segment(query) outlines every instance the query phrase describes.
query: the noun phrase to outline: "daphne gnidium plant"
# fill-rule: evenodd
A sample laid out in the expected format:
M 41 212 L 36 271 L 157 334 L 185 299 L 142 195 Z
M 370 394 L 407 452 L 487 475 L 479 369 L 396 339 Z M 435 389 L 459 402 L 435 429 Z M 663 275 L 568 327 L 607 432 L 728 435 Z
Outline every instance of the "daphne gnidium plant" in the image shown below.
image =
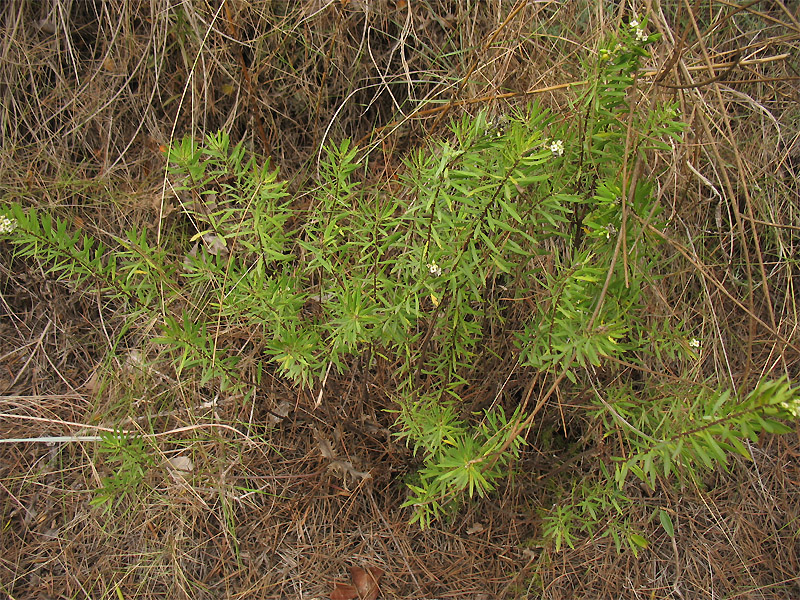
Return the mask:
M 240 367 L 245 343 L 257 358 L 258 368 L 309 390 L 319 385 L 328 372 L 349 370 L 354 360 L 392 363 L 396 433 L 421 461 L 417 475 L 407 486 L 412 519 L 427 527 L 471 497 L 489 494 L 510 474 L 534 418 L 547 406 L 547 392 L 530 404 L 533 386 L 515 404 L 499 397 L 484 410 L 470 411 L 465 401 L 479 358 L 490 354 L 513 365 L 545 390 L 563 385 L 592 393 L 587 415 L 602 424 L 602 437 L 623 436 L 632 451 L 612 458 L 605 484 L 585 487 L 576 506 L 561 506 L 550 522 L 556 546 L 572 542 L 571 515 L 579 515 L 585 532 L 607 507 L 618 507 L 629 474 L 654 487 L 659 477 L 690 477 L 699 470 L 726 465 L 729 454 L 749 455 L 745 442 L 763 432 L 782 432 L 797 402 L 797 391 L 784 381 L 766 381 L 744 396 L 711 382 L 677 386 L 629 381 L 618 371 L 611 386 L 599 384 L 600 371 L 667 355 L 680 365 L 696 360 L 695 334 L 666 318 L 659 320 L 647 311 L 647 297 L 664 263 L 661 235 L 668 221 L 653 191 L 658 172 L 643 176 L 648 159 L 681 139 L 685 128 L 674 102 L 642 103 L 635 83 L 648 46 L 658 40 L 643 20 L 633 19 L 586 61 L 587 85 L 561 116 L 535 103 L 492 117 L 486 110 L 454 121 L 448 134 L 408 154 L 398 180 L 390 188 L 364 184 L 366 153 L 346 139 L 325 149 L 314 188 L 302 191 L 307 202 L 294 203 L 286 182 L 221 131 L 199 142 L 187 137 L 168 149 L 169 179 L 182 225 L 157 237 L 132 229 L 124 238 L 95 238 L 46 211 L 11 204 L 0 218 L 0 233 L 14 245 L 16 256 L 34 259 L 57 278 L 113 298 L 136 322 L 159 323 L 158 342 L 174 373 L 223 390 L 252 390 Z M 610 535 L 629 530 L 618 521 Z

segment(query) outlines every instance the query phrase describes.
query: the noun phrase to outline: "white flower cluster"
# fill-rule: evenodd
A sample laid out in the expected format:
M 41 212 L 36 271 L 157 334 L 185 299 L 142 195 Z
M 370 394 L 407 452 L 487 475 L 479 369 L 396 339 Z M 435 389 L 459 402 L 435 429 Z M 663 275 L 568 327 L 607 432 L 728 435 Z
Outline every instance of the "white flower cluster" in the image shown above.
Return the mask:
M 701 345 L 701 341 L 696 338 L 692 338 L 688 343 L 689 347 L 693 349 L 700 349 Z
M 430 273 L 436 277 L 440 276 L 442 274 L 442 270 L 440 266 L 439 266 L 435 263 L 428 263 L 427 267 Z
M 17 224 L 15 220 L 10 219 L 4 215 L 0 215 L 0 235 L 10 233 L 16 228 Z
M 554 156 L 563 156 L 565 149 L 563 140 L 552 140 L 549 145 L 549 149 Z
M 631 29 L 634 31 L 636 40 L 640 42 L 643 42 L 647 40 L 648 36 L 646 32 L 638 20 L 634 18 L 629 23 Z
M 787 402 L 782 402 L 781 405 L 790 413 L 796 418 L 800 418 L 800 398 L 796 398 Z

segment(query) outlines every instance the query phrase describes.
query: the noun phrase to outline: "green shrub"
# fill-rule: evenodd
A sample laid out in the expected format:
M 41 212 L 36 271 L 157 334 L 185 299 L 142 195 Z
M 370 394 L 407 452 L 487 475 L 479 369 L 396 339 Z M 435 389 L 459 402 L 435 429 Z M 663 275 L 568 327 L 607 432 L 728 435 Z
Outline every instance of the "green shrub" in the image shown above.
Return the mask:
M 632 23 L 602 47 L 587 69 L 588 86 L 562 117 L 534 104 L 493 121 L 485 112 L 453 122 L 450 135 L 410 154 L 396 189 L 361 184 L 366 156 L 347 139 L 326 149 L 308 210 L 297 209 L 277 172 L 251 158 L 222 131 L 198 143 L 188 137 L 169 149 L 170 178 L 188 234 L 178 228 L 155 241 L 142 230 L 102 243 L 43 212 L 14 205 L 4 214 L 18 226 L 7 233 L 19 256 L 33 257 L 55 276 L 77 286 L 91 286 L 122 303 L 132 322 L 160 322 L 159 342 L 177 374 L 223 390 L 247 388 L 240 369 L 243 338 L 260 360 L 260 370 L 270 369 L 300 386 L 314 388 L 331 368 L 346 370 L 356 356 L 368 362 L 380 356 L 395 366 L 397 433 L 423 462 L 405 505 L 413 508 L 413 519 L 425 527 L 467 497 L 487 495 L 510 471 L 530 425 L 551 395 L 546 393 L 531 407 L 527 395 L 508 415 L 498 404 L 475 415 L 464 414 L 464 392 L 471 385 L 475 361 L 489 353 L 516 364 L 554 389 L 566 380 L 581 389 L 594 389 L 593 407 L 587 414 L 602 423 L 603 436 L 621 433 L 631 450 L 627 457 L 613 457 L 616 469 L 603 485 L 589 486 L 545 516 L 545 535 L 558 547 L 572 543 L 574 528 L 589 534 L 609 510 L 622 515 L 620 495 L 629 472 L 654 487 L 658 475 L 690 477 L 699 469 L 727 465 L 729 452 L 750 456 L 742 440 L 787 429 L 778 420 L 791 417 L 798 393 L 786 383 L 767 381 L 745 396 L 708 384 L 665 390 L 656 380 L 635 383 L 619 372 L 613 387 L 599 390 L 596 370 L 619 361 L 641 366 L 650 357 L 666 357 L 685 365 L 695 360 L 696 340 L 682 325 L 647 313 L 646 297 L 666 258 L 660 245 L 665 219 L 642 169 L 651 154 L 666 150 L 685 130 L 675 104 L 644 105 L 635 84 L 640 61 L 657 35 L 646 36 L 646 24 Z M 621 520 L 604 531 L 616 539 L 623 530 L 631 548 L 646 543 Z M 507 306 L 533 298 L 524 316 Z

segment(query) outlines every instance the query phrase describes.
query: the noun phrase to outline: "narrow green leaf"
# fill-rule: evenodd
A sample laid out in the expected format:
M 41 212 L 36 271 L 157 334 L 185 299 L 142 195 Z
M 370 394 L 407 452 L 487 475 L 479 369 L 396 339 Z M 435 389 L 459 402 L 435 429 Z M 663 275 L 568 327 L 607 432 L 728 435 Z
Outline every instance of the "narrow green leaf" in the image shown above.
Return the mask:
M 669 514 L 666 510 L 662 508 L 659 513 L 659 518 L 662 526 L 668 535 L 672 538 L 674 538 L 674 525 L 672 520 Z

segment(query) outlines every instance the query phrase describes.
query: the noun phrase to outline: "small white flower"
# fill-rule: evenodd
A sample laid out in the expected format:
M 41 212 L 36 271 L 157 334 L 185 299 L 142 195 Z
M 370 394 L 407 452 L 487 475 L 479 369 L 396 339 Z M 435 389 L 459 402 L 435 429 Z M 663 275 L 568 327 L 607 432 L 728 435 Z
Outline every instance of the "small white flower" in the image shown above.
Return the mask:
M 644 29 L 636 27 L 635 32 L 635 36 L 637 41 L 642 42 L 646 41 L 648 37 L 648 36 Z
M 549 147 L 551 153 L 555 156 L 563 156 L 565 149 L 563 140 L 554 140 L 550 142 Z
M 633 29 L 638 29 L 640 24 L 638 20 L 634 18 L 630 20 L 629 24 L 632 30 Z
M 435 263 L 428 263 L 427 267 L 430 273 L 431 274 L 437 277 L 441 275 L 442 273 L 442 269 Z
M 800 399 L 796 398 L 792 400 L 787 402 L 781 402 L 781 405 L 796 418 L 800 417 Z
M 16 228 L 17 224 L 15 220 L 10 219 L 4 215 L 0 215 L 0 235 L 10 233 Z
M 689 347 L 694 349 L 698 349 L 701 347 L 701 343 L 699 339 L 695 338 L 691 338 L 688 343 Z

